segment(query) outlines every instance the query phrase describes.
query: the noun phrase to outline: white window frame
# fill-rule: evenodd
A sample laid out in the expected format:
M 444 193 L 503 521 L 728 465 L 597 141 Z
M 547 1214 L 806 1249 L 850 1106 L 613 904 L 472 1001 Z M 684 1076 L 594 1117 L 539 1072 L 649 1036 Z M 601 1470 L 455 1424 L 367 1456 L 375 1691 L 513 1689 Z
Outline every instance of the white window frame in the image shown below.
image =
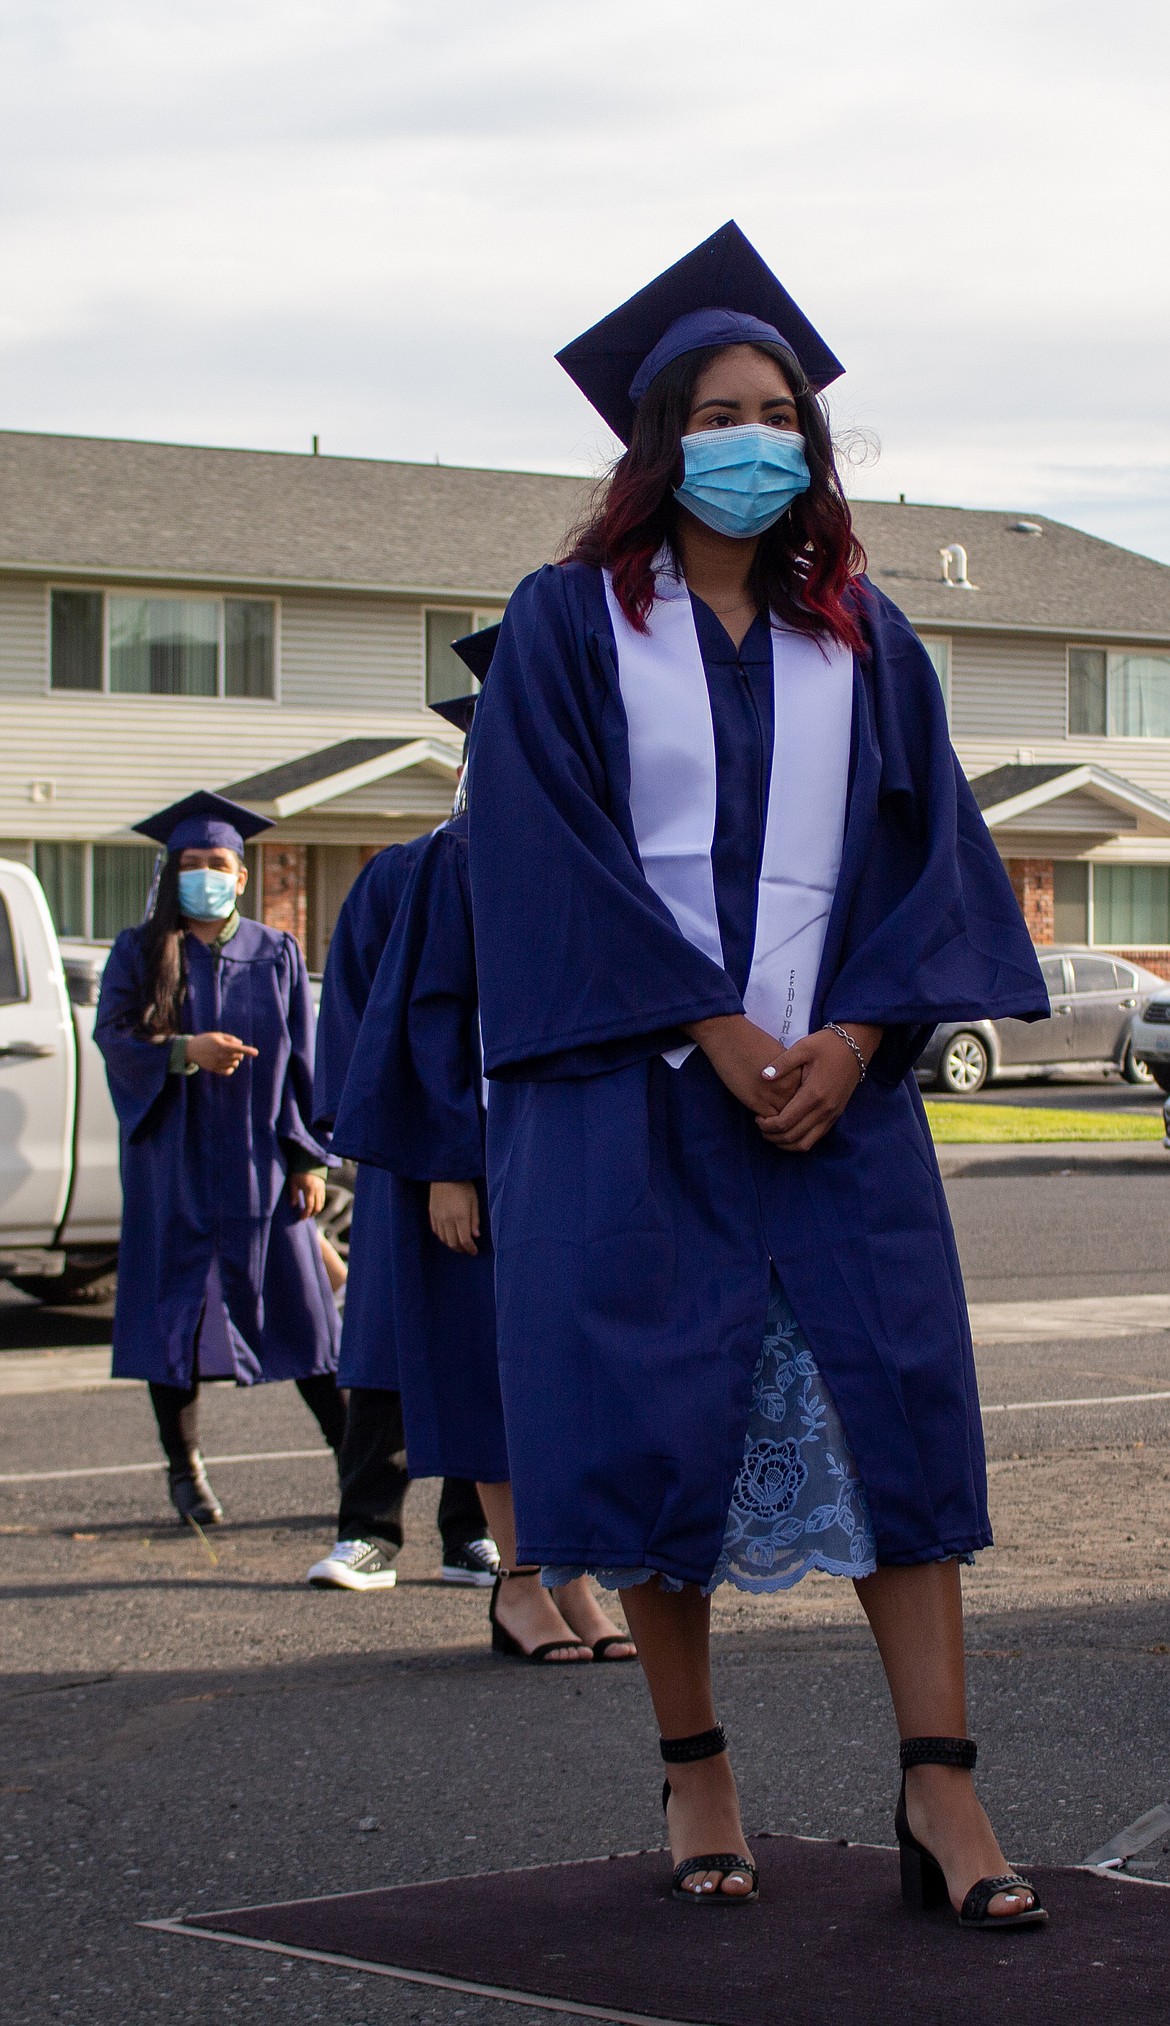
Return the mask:
M 119 703 L 149 703 L 153 705 L 194 704 L 269 708 L 282 702 L 282 599 L 265 591 L 253 592 L 234 588 L 210 592 L 166 585 L 103 584 L 49 581 L 45 594 L 45 694 L 55 698 L 83 699 L 101 697 Z M 163 696 L 139 692 L 113 692 L 110 686 L 110 597 L 173 599 L 218 605 L 217 654 L 217 690 L 215 696 Z M 96 594 L 102 597 L 102 662 L 100 690 L 62 690 L 52 686 L 52 595 L 58 591 Z M 229 600 L 267 603 L 273 608 L 273 693 L 271 697 L 237 697 L 225 695 L 226 668 L 225 603 Z

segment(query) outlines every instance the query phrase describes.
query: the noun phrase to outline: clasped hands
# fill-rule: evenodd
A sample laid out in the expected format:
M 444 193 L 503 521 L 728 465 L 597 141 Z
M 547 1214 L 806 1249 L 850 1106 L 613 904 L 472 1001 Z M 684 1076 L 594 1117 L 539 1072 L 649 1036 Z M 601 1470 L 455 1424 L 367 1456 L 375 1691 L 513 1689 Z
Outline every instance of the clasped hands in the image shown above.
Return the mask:
M 742 1014 L 694 1022 L 685 1031 L 706 1054 L 718 1076 L 737 1099 L 754 1115 L 760 1132 L 770 1144 L 786 1151 L 807 1152 L 818 1142 L 842 1114 L 862 1077 L 857 1060 L 846 1042 L 830 1029 L 822 1029 L 787 1048 Z M 843 1022 L 868 1062 L 881 1039 L 881 1027 Z

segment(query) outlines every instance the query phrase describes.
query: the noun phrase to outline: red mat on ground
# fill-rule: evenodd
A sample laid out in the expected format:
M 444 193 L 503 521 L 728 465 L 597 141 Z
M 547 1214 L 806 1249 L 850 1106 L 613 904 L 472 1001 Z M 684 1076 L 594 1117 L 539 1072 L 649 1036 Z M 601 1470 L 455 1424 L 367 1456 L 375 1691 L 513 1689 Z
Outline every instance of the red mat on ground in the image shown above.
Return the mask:
M 170 1932 L 297 1950 L 390 1974 L 626 2021 L 702 2022 L 704 2026 L 818 2026 L 835 2019 L 860 2026 L 1108 2026 L 1165 2026 L 1170 2016 L 1170 1889 L 1069 1869 L 1036 1869 L 1033 1874 L 1051 1917 L 1047 1928 L 996 1934 L 961 1932 L 946 1913 L 914 1919 L 899 1904 L 897 1854 L 876 1848 L 785 1837 L 752 1840 L 761 1875 L 761 1903 L 746 1908 L 679 1905 L 667 1897 L 668 1860 L 653 1853 L 487 1874 L 149 1923 Z

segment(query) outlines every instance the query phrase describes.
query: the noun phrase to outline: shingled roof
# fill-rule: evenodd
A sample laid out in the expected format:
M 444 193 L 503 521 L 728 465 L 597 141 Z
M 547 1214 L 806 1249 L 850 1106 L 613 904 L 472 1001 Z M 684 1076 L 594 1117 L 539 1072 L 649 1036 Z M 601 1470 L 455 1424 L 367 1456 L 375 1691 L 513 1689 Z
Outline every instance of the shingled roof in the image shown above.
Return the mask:
M 502 601 L 522 576 L 556 554 L 590 498 L 591 482 L 569 476 L 7 432 L 0 432 L 0 569 L 141 581 L 232 583 L 287 588 L 329 586 Z M 875 581 L 917 624 L 945 628 L 1042 629 L 1072 636 L 1170 640 L 1170 567 L 1036 514 L 867 501 L 855 503 L 855 517 Z M 944 584 L 938 551 L 957 542 L 967 550 L 970 591 Z

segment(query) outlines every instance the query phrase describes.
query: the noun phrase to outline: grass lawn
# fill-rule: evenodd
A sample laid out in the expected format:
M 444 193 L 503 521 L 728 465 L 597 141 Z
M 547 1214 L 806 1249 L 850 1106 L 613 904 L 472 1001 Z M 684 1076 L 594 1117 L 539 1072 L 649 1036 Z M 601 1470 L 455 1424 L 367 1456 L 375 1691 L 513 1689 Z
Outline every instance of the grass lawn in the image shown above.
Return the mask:
M 933 1137 L 937 1144 L 976 1144 L 1087 1141 L 1161 1141 L 1164 1125 L 1157 1109 L 1147 1115 L 1040 1107 L 966 1104 L 962 1101 L 926 1099 L 925 1105 Z

